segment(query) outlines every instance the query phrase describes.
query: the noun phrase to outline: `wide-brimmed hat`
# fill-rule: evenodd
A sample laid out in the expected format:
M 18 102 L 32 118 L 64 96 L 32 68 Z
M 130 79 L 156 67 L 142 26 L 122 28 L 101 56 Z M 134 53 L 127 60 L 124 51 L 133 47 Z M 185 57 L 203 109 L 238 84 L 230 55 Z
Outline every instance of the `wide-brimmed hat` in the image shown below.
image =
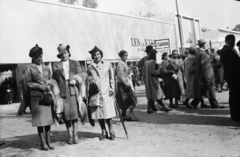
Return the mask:
M 197 41 L 197 45 L 203 45 L 207 43 L 204 39 L 200 39 Z
M 69 53 L 70 55 L 69 48 L 70 50 L 70 46 L 69 45 L 59 44 L 57 48 L 57 49 L 59 53 L 57 56 L 59 58 L 61 58 L 61 56 L 65 51 L 66 49 Z
M 43 54 L 42 49 L 42 48 L 37 45 L 39 44 L 37 44 L 32 48 L 30 49 L 29 56 L 32 58 L 38 55 Z
M 96 46 L 95 45 L 93 49 L 88 52 L 92 55 L 93 55 L 97 52 L 100 51 L 98 52 L 103 52 Z
M 146 48 L 145 52 L 148 53 L 154 48 L 150 45 L 148 46 L 146 46 Z

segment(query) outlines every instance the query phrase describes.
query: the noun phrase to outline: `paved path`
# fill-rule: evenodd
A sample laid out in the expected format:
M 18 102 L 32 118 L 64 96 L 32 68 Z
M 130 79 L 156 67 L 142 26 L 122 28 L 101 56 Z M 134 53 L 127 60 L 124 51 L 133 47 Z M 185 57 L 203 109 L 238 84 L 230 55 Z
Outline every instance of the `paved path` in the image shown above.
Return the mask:
M 79 132 L 80 142 L 78 145 L 70 146 L 66 143 L 66 129 L 64 125 L 56 126 L 52 126 L 52 140 L 57 149 L 46 152 L 39 149 L 38 137 L 36 128 L 31 126 L 31 116 L 28 109 L 28 114 L 23 116 L 15 116 L 19 106 L 19 103 L 4 105 L 0 105 L 0 145 L 0 156 L 8 157 L 11 156 L 24 156 L 45 157 L 86 156 L 92 157 L 99 156 L 111 156 L 142 157 L 149 156 L 190 157 L 195 156 L 200 157 L 204 156 L 209 157 L 234 157 L 240 156 L 240 149 L 239 145 L 240 137 L 240 127 L 239 123 L 234 122 L 230 119 L 228 103 L 228 92 L 216 93 L 219 104 L 226 107 L 223 109 L 189 109 L 183 106 L 166 113 L 159 111 L 155 114 L 146 114 L 146 101 L 144 87 L 137 87 L 137 94 L 139 103 L 134 112 L 139 120 L 138 122 L 125 122 L 129 136 L 128 141 L 117 117 L 113 119 L 115 132 L 117 136 L 116 141 L 111 141 L 99 142 L 98 138 L 100 130 L 97 123 L 95 127 L 91 127 L 88 122 L 85 126 L 79 125 Z M 207 99 L 204 101 L 209 104 Z

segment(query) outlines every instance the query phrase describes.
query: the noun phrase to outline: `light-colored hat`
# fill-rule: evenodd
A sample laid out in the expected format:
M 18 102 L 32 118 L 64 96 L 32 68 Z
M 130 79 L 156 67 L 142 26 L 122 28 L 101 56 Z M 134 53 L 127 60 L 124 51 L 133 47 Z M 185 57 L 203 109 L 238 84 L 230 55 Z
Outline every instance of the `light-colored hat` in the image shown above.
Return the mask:
M 203 39 L 199 39 L 197 42 L 199 43 L 196 45 L 205 45 L 203 44 L 208 43 Z
M 66 49 L 69 53 L 70 56 L 69 48 L 70 50 L 70 46 L 69 45 L 59 44 L 59 47 L 58 45 L 57 49 L 59 53 L 57 56 L 59 58 L 61 58 L 61 56 L 65 51 Z

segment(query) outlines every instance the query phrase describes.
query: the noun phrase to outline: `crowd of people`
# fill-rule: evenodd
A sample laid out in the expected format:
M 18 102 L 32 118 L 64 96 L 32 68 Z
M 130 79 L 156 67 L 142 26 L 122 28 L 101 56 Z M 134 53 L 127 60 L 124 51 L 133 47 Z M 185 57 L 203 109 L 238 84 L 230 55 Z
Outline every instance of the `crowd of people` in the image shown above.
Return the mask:
M 98 121 L 101 131 L 99 138 L 101 140 L 107 139 L 114 140 L 116 136 L 112 124 L 112 118 L 116 116 L 118 106 L 121 110 L 120 115 L 123 121 L 138 121 L 134 114 L 134 109 L 138 103 L 135 91 L 135 85 L 140 85 L 139 81 L 144 83 L 146 92 L 147 104 L 147 114 L 156 113 L 157 110 L 168 112 L 182 104 L 189 108 L 196 108 L 201 102 L 201 108 L 224 108 L 218 104 L 215 93 L 216 91 L 221 92 L 223 88 L 223 84 L 227 82 L 230 96 L 229 101 L 231 114 L 231 118 L 235 121 L 240 121 L 240 108 L 238 104 L 240 97 L 240 75 L 237 74 L 240 70 L 240 55 L 234 48 L 236 38 L 232 35 L 227 35 L 225 40 L 226 44 L 222 49 L 215 52 L 213 48 L 209 54 L 206 50 L 206 42 L 202 39 L 198 40 L 198 44 L 189 48 L 183 55 L 179 55 L 176 49 L 170 55 L 166 52 L 162 54 L 162 63 L 157 65 L 156 58 L 157 51 L 150 45 L 146 47 L 146 51 L 147 55 L 139 61 L 138 67 L 132 65 L 127 62 L 128 52 L 122 49 L 118 54 L 120 59 L 115 70 L 115 72 L 110 62 L 103 60 L 104 53 L 96 46 L 89 52 L 92 57 L 92 62 L 85 71 L 77 61 L 70 59 L 71 55 L 69 45 L 59 44 L 57 57 L 60 61 L 53 64 L 52 73 L 48 66 L 44 65 L 42 59 L 43 53 L 43 49 L 37 45 L 30 49 L 29 55 L 32 60 L 31 64 L 27 66 L 21 79 L 20 83 L 23 89 L 23 102 L 20 107 L 21 112 L 25 112 L 26 106 L 30 107 L 32 118 L 32 126 L 37 128 L 42 150 L 54 149 L 50 139 L 50 133 L 51 127 L 54 123 L 65 124 L 68 135 L 67 142 L 70 145 L 79 143 L 78 130 L 78 123 L 79 119 L 84 124 L 87 118 L 91 125 L 95 125 L 94 120 Z M 204 98 L 208 98 L 210 106 L 205 104 Z M 237 45 L 240 51 L 240 41 Z M 169 104 L 165 103 L 169 100 Z M 105 124 L 107 124 L 108 130 Z
M 197 45 L 190 46 L 187 50 L 183 55 L 179 55 L 177 50 L 173 50 L 171 54 L 169 54 L 166 52 L 162 54 L 162 60 L 160 65 L 155 62 L 149 65 L 149 61 L 153 59 L 153 54 L 156 53 L 152 46 L 147 46 L 146 51 L 147 55 L 141 59 L 138 66 L 140 73 L 140 77 L 142 77 L 144 81 L 146 88 L 146 93 L 148 101 L 148 108 L 147 113 L 153 113 L 157 111 L 156 106 L 152 103 L 151 98 L 155 93 L 162 94 L 159 98 L 165 98 L 162 100 L 169 100 L 169 109 L 178 107 L 180 104 L 184 105 L 188 108 L 198 108 L 199 103 L 201 108 L 224 108 L 224 106 L 219 105 L 216 96 L 215 91 L 222 92 L 222 90 L 227 90 L 226 84 L 228 84 L 227 77 L 223 77 L 229 74 L 224 74 L 224 65 L 221 61 L 221 51 L 220 49 L 216 51 L 212 48 L 210 49 L 211 53 L 206 48 L 206 44 L 207 42 L 203 39 L 199 39 Z M 148 72 L 149 74 L 149 70 L 145 70 L 151 67 L 152 68 L 151 75 L 150 79 L 145 77 Z M 205 103 L 203 99 L 208 98 L 210 106 Z M 148 86 L 149 82 L 155 85 L 155 87 Z M 159 88 L 160 83 L 160 91 L 154 91 Z M 240 42 L 238 42 L 239 47 L 240 46 Z

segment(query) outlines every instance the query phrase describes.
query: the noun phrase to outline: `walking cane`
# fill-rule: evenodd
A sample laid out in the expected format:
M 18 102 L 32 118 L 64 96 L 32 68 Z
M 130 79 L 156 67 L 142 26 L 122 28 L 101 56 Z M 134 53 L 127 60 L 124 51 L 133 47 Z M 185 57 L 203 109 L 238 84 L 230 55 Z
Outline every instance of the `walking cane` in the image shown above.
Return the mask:
M 116 104 L 116 99 L 114 99 L 114 103 L 117 110 L 118 114 L 120 118 L 120 120 L 123 126 L 127 139 L 128 139 L 128 134 L 123 120 L 122 116 L 121 116 L 119 107 L 117 103 Z

